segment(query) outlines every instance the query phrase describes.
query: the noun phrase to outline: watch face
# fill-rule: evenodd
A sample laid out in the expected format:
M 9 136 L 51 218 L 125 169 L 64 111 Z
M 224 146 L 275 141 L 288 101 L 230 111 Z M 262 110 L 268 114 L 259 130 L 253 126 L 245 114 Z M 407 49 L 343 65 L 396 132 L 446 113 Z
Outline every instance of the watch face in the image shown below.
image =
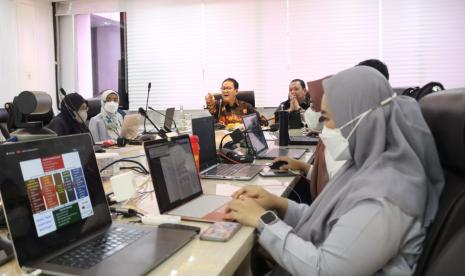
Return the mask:
M 267 212 L 261 216 L 261 220 L 264 222 L 262 223 L 269 224 L 275 221 L 276 220 L 276 216 L 273 212 L 269 211 Z

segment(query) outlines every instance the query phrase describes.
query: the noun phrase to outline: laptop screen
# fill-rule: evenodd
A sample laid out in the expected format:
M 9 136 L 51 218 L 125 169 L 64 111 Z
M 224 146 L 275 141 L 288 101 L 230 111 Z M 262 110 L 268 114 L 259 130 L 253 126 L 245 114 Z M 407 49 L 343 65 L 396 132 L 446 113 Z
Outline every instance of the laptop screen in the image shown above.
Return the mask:
M 264 135 L 262 130 L 261 129 L 258 117 L 254 112 L 253 114 L 247 115 L 242 117 L 243 122 L 245 129 L 247 132 L 247 136 L 250 142 L 252 147 L 256 154 L 266 149 L 268 149 L 268 146 Z
M 20 265 L 37 259 L 45 254 L 61 248 L 66 245 L 111 224 L 111 219 L 89 134 L 81 134 L 27 142 L 0 145 L 0 166 L 2 170 L 0 177 L 0 188 L 7 221 Z
M 167 130 L 171 130 L 173 122 L 174 116 L 175 108 L 167 108 L 165 112 L 164 128 Z
M 164 213 L 177 207 L 189 201 L 198 196 L 202 195 L 202 190 L 195 163 L 188 134 L 183 136 L 174 137 L 169 141 L 165 139 L 146 142 L 144 146 L 151 174 L 160 214 Z
M 206 117 L 196 118 L 192 119 L 192 132 L 199 137 L 200 157 L 200 172 L 218 163 L 216 150 L 215 135 L 214 125 L 215 119 L 211 115 Z

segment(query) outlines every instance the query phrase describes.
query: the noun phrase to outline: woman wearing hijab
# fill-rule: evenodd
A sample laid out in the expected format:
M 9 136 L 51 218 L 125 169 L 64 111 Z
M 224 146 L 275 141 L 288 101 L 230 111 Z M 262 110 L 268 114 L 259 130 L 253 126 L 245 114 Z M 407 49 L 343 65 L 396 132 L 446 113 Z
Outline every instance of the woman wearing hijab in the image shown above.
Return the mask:
M 116 140 L 120 136 L 123 120 L 122 115 L 118 113 L 119 101 L 119 97 L 117 93 L 113 90 L 105 90 L 101 96 L 101 112 L 96 116 L 90 119 L 89 128 L 96 142 L 100 141 L 109 140 Z
M 258 187 L 243 187 L 233 195 L 235 199 L 228 204 L 226 217 L 257 228 L 259 233 L 259 242 L 276 261 L 271 275 L 411 275 L 421 251 L 426 229 L 434 218 L 438 205 L 438 199 L 444 183 L 441 167 L 433 138 L 415 101 L 403 96 L 394 97 L 388 81 L 377 71 L 365 66 L 358 66 L 341 72 L 323 81 L 324 93 L 322 104 L 322 114 L 325 118 L 325 125 L 320 136 L 326 147 L 325 151 L 335 160 L 344 162 L 312 205 L 299 204 L 271 194 Z M 272 209 L 277 210 L 279 217 L 273 213 Z
M 61 102 L 61 113 L 51 120 L 51 121 L 47 127 L 55 132 L 58 136 L 76 134 L 80 133 L 89 132 L 88 131 L 85 125 L 87 118 L 88 105 L 86 100 L 80 95 L 76 93 L 72 93 L 66 95 Z

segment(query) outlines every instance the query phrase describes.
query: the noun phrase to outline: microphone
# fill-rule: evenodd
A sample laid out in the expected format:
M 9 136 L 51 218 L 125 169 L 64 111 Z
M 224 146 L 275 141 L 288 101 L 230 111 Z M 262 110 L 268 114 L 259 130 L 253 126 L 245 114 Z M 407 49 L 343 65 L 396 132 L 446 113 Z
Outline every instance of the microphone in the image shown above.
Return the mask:
M 217 120 L 218 122 L 221 114 L 222 98 L 220 96 L 219 103 L 219 108 L 217 118 Z
M 148 116 L 146 111 L 141 107 L 140 106 L 138 110 L 139 114 L 140 114 L 151 123 L 158 132 L 158 133 L 161 137 L 166 138 L 166 132 L 159 129 L 156 125 Z M 146 133 L 148 133 L 145 130 L 143 131 Z M 144 124 L 144 129 L 145 127 L 145 122 Z
M 146 115 L 147 114 L 148 106 L 149 97 L 151 88 L 151 82 L 149 82 L 148 85 L 148 89 L 146 101 L 145 113 L 145 115 L 142 116 L 146 117 L 144 119 L 144 132 L 142 133 L 146 134 L 147 133 L 146 128 L 146 121 L 148 117 L 147 115 Z M 139 108 L 139 112 L 140 114 L 140 109 L 142 108 Z M 157 130 L 159 129 L 155 126 L 155 127 Z
M 150 106 L 148 106 L 148 110 L 149 109 L 165 117 L 165 118 L 167 117 L 165 113 L 164 115 L 162 112 L 156 110 Z M 175 121 L 174 118 L 171 118 L 172 122 L 173 122 L 176 129 L 177 129 L 177 126 Z M 171 128 L 170 130 L 169 127 L 165 126 L 164 127 L 167 132 L 171 132 Z
M 67 94 L 63 88 L 60 88 L 60 91 L 63 96 L 66 96 Z

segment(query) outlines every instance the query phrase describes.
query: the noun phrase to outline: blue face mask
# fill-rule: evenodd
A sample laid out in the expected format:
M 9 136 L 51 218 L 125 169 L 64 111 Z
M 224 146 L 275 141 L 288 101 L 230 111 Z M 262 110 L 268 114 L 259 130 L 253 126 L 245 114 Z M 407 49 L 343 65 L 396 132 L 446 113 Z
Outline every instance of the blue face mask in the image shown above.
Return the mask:
M 335 161 L 340 161 L 349 160 L 352 158 L 351 154 L 349 150 L 349 141 L 348 141 L 362 120 L 370 113 L 377 108 L 385 105 L 391 102 L 397 95 L 395 92 L 392 96 L 382 101 L 379 105 L 372 108 L 355 117 L 355 118 L 349 121 L 339 128 L 330 129 L 324 126 L 322 131 L 319 137 L 321 138 L 323 143 L 331 156 Z M 350 132 L 347 138 L 343 137 L 341 130 L 354 123 L 355 121 L 355 125 Z

